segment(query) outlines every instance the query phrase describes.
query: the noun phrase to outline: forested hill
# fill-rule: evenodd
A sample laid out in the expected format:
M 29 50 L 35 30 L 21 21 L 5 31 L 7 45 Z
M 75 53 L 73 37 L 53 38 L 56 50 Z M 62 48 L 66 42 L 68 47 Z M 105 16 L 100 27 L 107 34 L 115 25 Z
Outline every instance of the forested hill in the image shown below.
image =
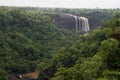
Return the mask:
M 12 73 L 21 74 L 36 71 L 37 64 L 42 61 L 45 61 L 51 58 L 52 54 L 56 52 L 61 46 L 65 46 L 70 44 L 74 37 L 73 33 L 70 31 L 59 29 L 50 21 L 50 17 L 42 14 L 39 12 L 35 13 L 34 11 L 32 12 L 29 11 L 24 9 L 16 8 L 0 7 L 0 76 L 0 80 L 4 80 L 1 76 L 3 75 L 7 76 L 6 74 L 2 74 L 5 72 L 3 70 L 10 74 Z M 4 79 L 7 80 L 6 78 Z
M 40 72 L 38 80 L 120 80 L 120 13 L 119 11 L 116 15 L 109 20 L 105 22 L 104 23 L 101 28 L 93 30 L 89 34 L 81 35 L 79 37 L 71 46 L 65 47 L 64 46 L 58 51 L 54 54 L 51 60 L 52 64 L 47 70 L 46 68 L 43 72 L 40 68 L 41 74 Z M 42 66 L 40 67 L 44 69 Z M 42 65 L 42 64 L 43 63 L 39 64 Z M 55 75 L 50 75 L 53 74 Z
M 95 10 L 80 9 L 82 10 L 76 9 L 58 9 L 58 12 L 56 11 L 57 9 L 50 9 L 26 8 L 4 7 L 0 7 L 0 80 L 20 80 L 26 78 L 31 80 L 31 79 L 35 80 L 31 76 L 27 76 L 23 77 L 25 75 L 33 73 L 39 74 L 38 79 L 36 80 L 111 80 L 120 80 L 120 13 L 119 9 L 111 10 L 96 10 L 101 13 L 103 14 L 99 15 Z M 58 28 L 58 26 L 54 25 L 51 21 L 51 17 L 44 14 L 51 12 L 58 13 L 60 10 L 60 12 L 64 13 L 64 10 L 69 13 L 82 16 L 85 15 L 89 17 L 93 17 L 90 19 L 94 21 L 90 22 L 90 24 L 94 26 L 95 30 L 90 31 L 89 33 L 83 34 L 77 34 L 70 30 Z M 101 23 L 104 18 L 107 20 L 102 23 L 101 25 Z M 99 28 L 97 27 L 100 26 Z M 18 75 L 20 74 L 21 76 Z

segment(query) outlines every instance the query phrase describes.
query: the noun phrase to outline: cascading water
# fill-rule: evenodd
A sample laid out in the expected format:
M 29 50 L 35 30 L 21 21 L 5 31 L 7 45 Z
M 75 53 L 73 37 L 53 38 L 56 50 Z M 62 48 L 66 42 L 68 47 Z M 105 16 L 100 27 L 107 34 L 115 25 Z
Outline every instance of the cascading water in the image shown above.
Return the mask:
M 84 17 L 78 17 L 80 16 L 76 17 L 79 19 L 77 19 L 79 21 L 76 21 L 76 19 L 75 20 L 75 22 L 77 22 L 77 24 L 76 32 L 82 32 L 80 31 L 87 32 L 90 30 L 88 19 Z
M 81 33 L 81 32 L 88 32 L 90 30 L 90 27 L 89 26 L 88 18 L 82 17 L 81 16 L 72 15 L 72 14 L 64 14 L 64 13 L 63 14 L 58 14 L 58 16 L 57 16 L 58 18 L 56 18 L 56 16 L 54 16 L 52 17 L 53 19 L 52 20 L 53 22 L 56 22 L 56 24 L 60 25 L 60 26 L 67 27 L 67 28 L 71 28 L 74 29 L 77 33 Z M 53 14 L 54 15 L 54 14 Z M 58 16 L 59 16 L 59 17 Z M 55 18 L 56 18 L 56 19 Z M 69 20 L 68 20 L 69 19 Z M 72 27 L 71 27 L 72 26 Z
M 75 26 L 76 32 L 88 32 L 90 30 L 89 23 L 87 18 L 73 15 L 69 14 L 66 14 L 66 15 L 74 17 L 75 21 Z
M 75 27 L 77 33 L 78 31 L 78 21 L 77 16 L 74 16 L 75 20 Z
M 89 23 L 88 24 L 88 19 L 84 17 L 80 17 L 82 21 L 82 31 L 86 32 L 90 30 Z

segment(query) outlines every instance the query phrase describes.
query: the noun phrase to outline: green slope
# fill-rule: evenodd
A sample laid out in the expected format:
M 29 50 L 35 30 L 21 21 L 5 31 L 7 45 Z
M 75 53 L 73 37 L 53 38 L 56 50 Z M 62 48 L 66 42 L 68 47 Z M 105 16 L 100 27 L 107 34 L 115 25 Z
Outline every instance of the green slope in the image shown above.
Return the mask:
M 117 13 L 117 15 L 108 21 L 104 23 L 104 24 L 100 29 L 96 29 L 87 34 L 83 35 L 80 35 L 79 37 L 74 43 L 67 47 L 63 47 L 58 51 L 54 54 L 51 60 L 51 66 L 46 69 L 40 73 L 38 80 L 77 80 L 119 80 L 120 78 L 120 13 Z M 54 74 L 55 75 L 52 75 L 50 74 Z M 47 72 L 52 72 L 50 73 Z
M 51 58 L 52 54 L 56 52 L 62 45 L 67 45 L 64 43 L 68 43 L 73 40 L 70 40 L 71 36 L 73 36 L 73 33 L 69 31 L 58 29 L 55 25 L 54 26 L 50 20 L 50 17 L 44 15 L 40 13 L 29 12 L 28 10 L 20 9 L 21 8 L 16 8 L 0 7 L 0 69 L 3 70 L 7 71 L 9 73 L 25 73 L 35 71 L 38 63 L 44 60 Z

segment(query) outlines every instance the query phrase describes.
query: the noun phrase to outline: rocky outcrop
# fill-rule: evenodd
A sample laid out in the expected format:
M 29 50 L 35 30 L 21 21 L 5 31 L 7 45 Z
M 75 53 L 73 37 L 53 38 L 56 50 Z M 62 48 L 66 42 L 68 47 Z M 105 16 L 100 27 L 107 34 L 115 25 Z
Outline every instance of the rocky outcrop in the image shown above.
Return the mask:
M 70 14 L 48 14 L 51 18 L 52 22 L 59 27 L 62 28 L 73 30 L 77 32 L 88 32 L 90 29 L 88 19 L 84 17 L 72 15 Z

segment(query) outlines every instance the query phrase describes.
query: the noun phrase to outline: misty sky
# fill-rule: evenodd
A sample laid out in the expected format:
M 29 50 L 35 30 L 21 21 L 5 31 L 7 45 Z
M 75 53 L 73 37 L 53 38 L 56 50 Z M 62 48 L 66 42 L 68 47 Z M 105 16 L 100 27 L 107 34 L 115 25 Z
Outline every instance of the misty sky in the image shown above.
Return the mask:
M 53 7 L 68 8 L 120 8 L 120 0 L 0 0 L 0 5 L 3 6 L 24 6 L 39 7 Z

